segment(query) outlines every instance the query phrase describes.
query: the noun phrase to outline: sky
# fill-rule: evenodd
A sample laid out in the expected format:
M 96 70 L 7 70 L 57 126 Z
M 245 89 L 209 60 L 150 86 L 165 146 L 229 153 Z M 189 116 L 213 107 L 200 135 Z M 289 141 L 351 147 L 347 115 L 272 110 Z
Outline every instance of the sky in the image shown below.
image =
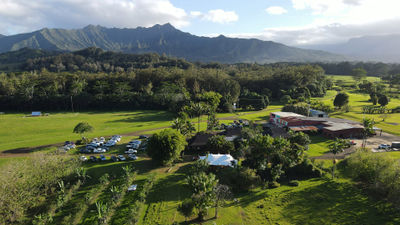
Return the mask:
M 0 0 L 0 34 L 9 35 L 34 31 L 45 27 L 73 29 L 81 28 L 89 24 L 122 28 L 134 28 L 138 26 L 148 27 L 157 24 L 170 23 L 177 28 L 183 31 L 202 36 L 213 36 L 224 35 L 230 37 L 253 38 L 275 41 L 294 46 L 302 46 L 341 43 L 355 37 L 400 33 L 400 1 L 392 0 L 106 0 Z

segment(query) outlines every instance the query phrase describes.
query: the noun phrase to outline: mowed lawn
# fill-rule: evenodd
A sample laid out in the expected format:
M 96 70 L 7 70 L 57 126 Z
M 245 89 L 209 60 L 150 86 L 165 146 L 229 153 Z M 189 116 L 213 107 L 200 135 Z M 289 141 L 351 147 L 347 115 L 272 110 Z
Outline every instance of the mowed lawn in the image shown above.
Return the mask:
M 10 149 L 23 148 L 58 143 L 68 140 L 75 140 L 80 139 L 80 135 L 72 133 L 73 129 L 78 122 L 86 121 L 94 127 L 94 131 L 86 135 L 89 137 L 96 137 L 133 132 L 170 126 L 174 115 L 165 111 L 134 111 L 130 112 L 92 112 L 70 113 L 52 113 L 48 116 L 36 117 L 28 117 L 24 114 L 10 114 L 0 115 L 0 136 L 2 141 L 0 141 L 0 151 Z
M 33 147 L 58 143 L 68 140 L 79 140 L 81 136 L 72 132 L 76 124 L 85 121 L 94 127 L 94 131 L 86 134 L 88 138 L 143 131 L 148 135 L 155 132 L 161 128 L 170 126 L 176 115 L 170 112 L 165 111 L 147 110 L 140 110 L 138 111 L 114 112 L 91 112 L 69 113 L 52 113 L 48 116 L 36 117 L 31 117 L 26 114 L 6 114 L 0 115 L 0 136 L 2 141 L 0 143 L 0 151 L 12 149 Z M 270 111 L 278 110 L 283 106 L 279 105 L 271 105 L 266 110 L 256 111 L 243 111 L 235 113 L 220 113 L 216 116 L 221 120 L 221 123 L 228 123 L 238 119 L 261 120 L 267 119 Z M 207 126 L 206 124 L 207 116 L 202 116 L 201 121 L 201 130 L 205 130 Z M 197 117 L 191 120 L 197 124 Z
M 348 92 L 349 96 L 349 104 L 351 108 L 349 112 L 337 112 L 330 114 L 331 117 L 347 119 L 362 122 L 363 118 L 368 118 L 372 119 L 376 122 L 376 126 L 380 128 L 385 132 L 391 133 L 396 135 L 400 135 L 400 113 L 386 114 L 387 118 L 383 122 L 383 114 L 362 114 L 362 106 L 369 106 L 373 104 L 368 101 L 370 97 L 366 94 L 355 93 L 353 92 Z M 390 109 L 395 107 L 400 106 L 400 99 L 392 98 L 387 106 Z M 325 103 L 333 104 L 333 99 L 331 100 L 326 100 Z
M 335 81 L 341 80 L 346 84 L 354 84 L 355 82 L 355 81 L 352 76 L 348 75 L 327 75 L 328 77 L 333 79 Z M 371 82 L 378 82 L 382 80 L 380 79 L 382 78 L 378 77 L 369 76 L 365 79 Z

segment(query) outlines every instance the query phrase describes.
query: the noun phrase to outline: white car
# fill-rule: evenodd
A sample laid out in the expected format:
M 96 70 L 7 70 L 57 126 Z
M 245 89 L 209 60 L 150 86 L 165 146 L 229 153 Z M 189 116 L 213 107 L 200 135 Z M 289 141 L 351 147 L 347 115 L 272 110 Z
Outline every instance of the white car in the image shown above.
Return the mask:
M 124 161 L 127 159 L 122 155 L 118 155 L 117 157 L 120 161 Z
M 86 156 L 81 156 L 78 158 L 82 161 L 87 161 L 88 160 Z
M 91 145 L 97 147 L 101 145 L 99 142 L 95 142 L 93 141 L 88 145 Z
M 127 149 L 129 150 L 125 151 L 125 154 L 132 154 L 137 153 L 137 150 L 133 149 Z
M 97 148 L 93 150 L 93 153 L 105 153 L 106 151 L 106 149 L 101 148 Z
M 121 136 L 119 135 L 116 135 L 112 136 L 111 140 L 114 140 L 118 142 L 121 141 Z
M 128 187 L 128 191 L 135 191 L 137 189 L 137 185 L 134 184 Z

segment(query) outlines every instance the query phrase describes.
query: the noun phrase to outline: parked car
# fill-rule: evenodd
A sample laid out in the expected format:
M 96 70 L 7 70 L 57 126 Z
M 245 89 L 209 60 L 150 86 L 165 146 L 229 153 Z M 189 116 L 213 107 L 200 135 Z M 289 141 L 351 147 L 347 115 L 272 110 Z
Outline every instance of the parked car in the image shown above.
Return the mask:
M 139 158 L 137 156 L 133 154 L 129 154 L 128 157 L 128 159 L 132 160 L 136 160 Z
M 128 191 L 135 191 L 137 189 L 137 185 L 134 184 L 128 187 Z
M 80 149 L 80 152 L 83 153 L 90 153 L 93 151 L 91 149 L 87 148 L 84 148 Z
M 138 149 L 140 146 L 140 144 L 134 143 L 129 143 L 125 146 L 129 149 L 129 148 L 134 149 Z
M 378 147 L 378 149 L 389 149 L 391 146 L 387 144 L 380 144 Z
M 114 140 L 118 142 L 122 140 L 120 139 L 123 138 L 119 135 L 113 135 L 111 139 L 112 140 Z
M 109 140 L 105 145 L 107 147 L 111 147 L 115 145 L 116 145 L 117 141 L 113 140 Z
M 392 142 L 391 147 L 392 148 L 400 148 L 400 142 Z
M 106 157 L 104 155 L 100 155 L 100 160 L 102 161 L 106 161 Z
M 90 160 L 93 162 L 97 162 L 98 160 L 99 159 L 94 156 L 90 156 Z
M 81 156 L 78 158 L 82 161 L 87 161 L 88 160 L 86 156 Z
M 147 139 L 149 137 L 145 135 L 141 135 L 140 134 L 139 139 Z
M 102 148 L 97 148 L 93 150 L 93 153 L 105 153 L 106 151 L 106 149 Z
M 133 149 L 127 149 L 129 150 L 125 151 L 125 154 L 132 154 L 137 153 L 137 150 Z
M 110 159 L 115 162 L 119 161 L 119 159 L 115 156 L 111 156 L 111 158 Z
M 117 156 L 120 161 L 125 161 L 126 159 L 123 155 L 119 155 Z

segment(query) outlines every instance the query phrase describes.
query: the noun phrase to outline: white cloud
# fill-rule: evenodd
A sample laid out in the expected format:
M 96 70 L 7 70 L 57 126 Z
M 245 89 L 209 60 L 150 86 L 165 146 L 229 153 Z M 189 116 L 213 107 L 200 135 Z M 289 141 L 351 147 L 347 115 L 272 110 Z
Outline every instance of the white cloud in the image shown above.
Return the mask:
M 191 11 L 190 14 L 192 17 L 199 17 L 203 16 L 203 13 L 199 11 Z
M 313 22 L 302 26 L 267 28 L 258 33 L 234 34 L 227 34 L 227 36 L 236 37 L 252 38 L 253 37 L 265 40 L 271 40 L 287 44 L 300 46 L 305 45 L 326 44 L 330 44 L 348 41 L 351 38 L 370 35 L 382 35 L 395 33 L 399 33 L 398 27 L 400 26 L 400 14 L 397 12 L 400 7 L 400 1 L 392 0 L 328 0 L 291 0 L 293 8 L 313 17 Z
M 73 28 L 86 26 L 88 24 L 97 24 L 110 27 L 126 27 L 130 28 L 139 26 L 143 26 L 147 27 L 156 24 L 163 24 L 169 22 L 173 25 L 179 28 L 189 24 L 189 18 L 185 10 L 174 6 L 169 0 L 103 0 L 101 1 L 95 0 L 0 0 L 0 33 L 8 34 L 32 31 L 44 27 L 54 27 Z
M 238 20 L 239 18 L 235 11 L 225 11 L 221 9 L 216 9 L 214 10 L 209 10 L 205 15 L 204 13 L 203 19 L 216 23 L 224 24 L 234 22 Z
M 278 6 L 273 6 L 266 8 L 266 12 L 269 14 L 274 15 L 279 15 L 287 13 L 287 10 L 282 7 Z

